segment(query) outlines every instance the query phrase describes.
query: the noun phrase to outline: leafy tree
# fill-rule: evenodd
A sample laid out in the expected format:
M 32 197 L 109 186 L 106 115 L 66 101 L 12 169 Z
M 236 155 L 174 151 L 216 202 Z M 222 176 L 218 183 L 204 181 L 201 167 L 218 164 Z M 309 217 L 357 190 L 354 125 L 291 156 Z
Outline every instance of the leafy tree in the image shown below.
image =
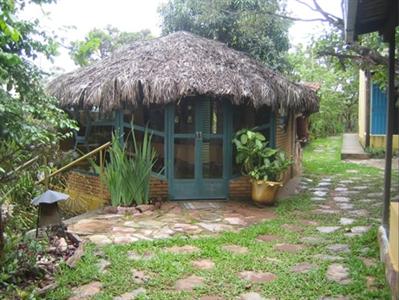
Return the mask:
M 352 131 L 356 130 L 357 118 L 358 88 L 358 72 L 356 67 L 350 68 L 344 70 L 336 66 L 327 59 L 318 57 L 313 46 L 304 47 L 299 45 L 293 52 L 289 54 L 289 61 L 293 67 L 291 74 L 292 78 L 299 81 L 316 83 L 320 85 L 319 95 L 321 100 L 319 112 L 311 116 L 311 132 L 313 136 L 320 137 L 324 136 L 335 135 L 344 131 Z
M 142 40 L 151 39 L 152 37 L 150 30 L 144 30 L 137 32 L 126 32 L 120 31 L 116 28 L 109 25 L 104 29 L 92 29 L 83 40 L 78 40 L 71 43 L 70 51 L 70 55 L 76 65 L 82 66 L 86 66 L 94 62 L 109 56 L 117 49 L 132 42 Z
M 346 44 L 344 38 L 344 21 L 341 17 L 333 15 L 322 8 L 319 4 L 320 0 L 295 0 L 310 10 L 316 12 L 321 16 L 317 21 L 321 21 L 329 25 L 322 36 L 319 37 L 318 42 L 314 45 L 316 54 L 329 60 L 331 63 L 344 69 L 355 65 L 359 68 L 369 70 L 373 72 L 373 79 L 377 81 L 382 88 L 385 87 L 387 80 L 388 51 L 387 45 L 377 33 L 366 34 L 359 36 L 358 40 L 349 45 Z M 399 45 L 399 28 L 396 29 L 396 41 L 398 47 Z M 399 69 L 399 63 L 396 59 L 396 69 Z M 344 0 L 341 0 L 341 7 L 344 7 Z
M 23 162 L 28 160 L 37 155 L 42 155 L 46 150 L 57 145 L 58 141 L 71 135 L 71 129 L 76 128 L 74 122 L 69 119 L 66 113 L 57 107 L 55 99 L 46 95 L 42 83 L 44 74 L 34 65 L 34 59 L 40 55 L 50 58 L 56 53 L 57 43 L 44 32 L 40 30 L 38 20 L 30 21 L 18 19 L 18 13 L 25 7 L 25 1 L 9 0 L 0 0 L 1 11 L 0 16 L 0 208 L 5 199 L 5 194 L 9 195 L 19 178 L 18 166 Z M 0 216 L 0 257 L 3 244 L 3 229 Z M 34 0 L 33 3 L 40 4 L 54 2 L 51 0 Z
M 285 14 L 285 1 L 269 0 L 265 1 L 259 0 L 170 0 L 159 8 L 159 10 L 162 20 L 162 34 L 168 34 L 176 31 L 183 30 L 191 32 L 207 38 L 218 40 L 237 50 L 245 52 L 274 68 L 282 70 L 287 67 L 286 62 L 285 55 L 289 47 L 288 32 L 290 21 L 279 16 Z

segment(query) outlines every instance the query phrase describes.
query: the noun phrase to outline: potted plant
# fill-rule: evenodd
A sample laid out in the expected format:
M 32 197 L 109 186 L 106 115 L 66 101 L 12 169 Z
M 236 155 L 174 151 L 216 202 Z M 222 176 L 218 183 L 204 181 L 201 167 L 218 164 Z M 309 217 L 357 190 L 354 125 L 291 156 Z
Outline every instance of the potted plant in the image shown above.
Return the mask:
M 250 177 L 252 188 L 252 198 L 255 203 L 266 205 L 274 204 L 278 190 L 283 186 L 282 182 L 283 174 L 288 168 L 292 164 L 291 160 L 287 158 L 284 152 L 277 149 L 270 148 L 263 134 L 248 129 L 244 129 L 237 132 L 233 141 L 234 144 L 237 150 L 236 158 L 236 162 L 241 165 L 241 170 L 242 174 Z

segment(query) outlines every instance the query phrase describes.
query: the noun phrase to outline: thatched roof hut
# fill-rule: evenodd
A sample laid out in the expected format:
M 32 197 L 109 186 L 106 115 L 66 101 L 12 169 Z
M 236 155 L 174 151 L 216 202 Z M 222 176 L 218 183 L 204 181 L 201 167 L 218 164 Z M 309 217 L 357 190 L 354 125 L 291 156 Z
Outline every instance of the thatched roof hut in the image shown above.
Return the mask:
M 251 103 L 256 107 L 266 104 L 274 109 L 284 107 L 296 112 L 312 113 L 318 111 L 318 98 L 313 90 L 289 81 L 281 75 L 243 53 L 232 49 L 220 42 L 203 38 L 187 32 L 177 32 L 163 37 L 147 41 L 136 42 L 118 51 L 112 56 L 86 67 L 73 72 L 62 75 L 51 82 L 48 87 L 49 93 L 58 98 L 62 107 L 98 107 L 103 111 L 109 111 L 133 105 L 141 102 L 145 104 L 174 102 L 187 96 L 204 95 L 216 98 L 226 98 L 235 104 L 247 102 Z

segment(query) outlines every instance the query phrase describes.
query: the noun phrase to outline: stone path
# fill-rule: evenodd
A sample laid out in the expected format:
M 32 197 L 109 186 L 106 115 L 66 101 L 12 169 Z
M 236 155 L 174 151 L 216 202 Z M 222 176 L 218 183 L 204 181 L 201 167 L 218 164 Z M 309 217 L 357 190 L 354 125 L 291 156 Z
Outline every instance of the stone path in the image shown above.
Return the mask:
M 277 277 L 277 276 L 272 273 L 268 272 L 263 272 L 247 271 L 243 271 L 238 274 L 238 276 L 242 279 L 255 283 L 259 283 L 272 281 L 278 278 Z
M 308 276 L 314 272 L 320 272 L 322 263 L 326 269 L 323 275 L 328 282 L 344 286 L 349 285 L 354 281 L 345 259 L 351 252 L 350 240 L 367 233 L 370 229 L 369 222 L 377 222 L 381 207 L 377 205 L 381 200 L 381 192 L 377 192 L 373 178 L 360 178 L 355 175 L 350 180 L 328 177 L 321 178 L 318 182 L 314 179 L 303 177 L 300 183 L 299 190 L 309 193 L 313 207 L 306 213 L 298 212 L 299 218 L 295 220 L 288 220 L 280 225 L 280 232 L 260 234 L 254 237 L 254 243 L 262 243 L 267 245 L 278 255 L 300 255 L 301 260 L 284 267 L 290 272 L 299 276 Z M 168 238 L 177 234 L 196 236 L 205 234 L 211 235 L 226 231 L 238 231 L 250 225 L 275 217 L 273 209 L 256 208 L 247 203 L 233 202 L 220 202 L 216 205 L 204 205 L 198 209 L 194 209 L 189 205 L 181 205 L 174 203 L 168 203 L 159 211 L 148 210 L 146 215 L 129 216 L 113 213 L 100 212 L 87 218 L 77 219 L 70 223 L 68 229 L 101 246 L 110 243 L 129 243 L 141 240 L 152 240 Z M 206 274 L 217 270 L 218 266 L 212 258 L 202 257 L 201 248 L 189 245 L 166 247 L 161 251 L 189 259 L 191 274 L 184 274 L 174 282 L 172 289 L 189 293 L 207 286 Z M 240 271 L 233 274 L 238 280 L 242 280 L 248 289 L 245 293 L 241 293 L 237 299 L 245 299 L 249 300 L 266 299 L 257 287 L 280 280 L 273 270 L 269 272 L 242 267 Z M 132 281 L 141 287 L 113 298 L 117 300 L 132 299 L 146 293 L 146 286 L 153 276 L 140 269 L 131 269 Z M 100 293 L 103 287 L 100 282 L 96 281 L 73 289 L 71 299 L 88 299 Z M 226 252 L 230 257 L 239 258 L 251 254 L 251 248 L 242 245 L 225 243 L 219 246 L 219 250 Z M 127 258 L 133 261 L 148 261 L 154 258 L 154 253 L 139 254 L 133 251 L 127 251 Z M 362 249 L 359 258 L 366 267 L 373 267 L 377 264 L 376 260 L 367 256 L 367 249 Z M 97 266 L 100 272 L 109 272 L 110 264 L 106 259 L 101 258 Z M 278 265 L 281 261 L 280 256 L 266 258 L 264 265 Z M 369 290 L 376 289 L 375 278 L 368 275 L 366 285 Z M 208 300 L 225 299 L 219 295 L 209 294 L 198 299 Z M 325 295 L 318 299 L 350 299 L 350 297 Z M 297 237 L 295 241 L 284 239 L 284 232 L 294 233 Z M 318 249 L 307 257 L 304 253 L 309 249 Z M 336 237 L 341 238 L 338 243 Z
M 169 238 L 177 234 L 191 235 L 210 234 L 215 234 L 227 231 L 238 231 L 248 226 L 270 219 L 275 218 L 274 208 L 260 208 L 256 207 L 249 202 L 223 201 L 217 201 L 200 205 L 198 209 L 192 209 L 192 205 L 186 203 L 170 202 L 165 203 L 159 210 L 146 209 L 144 213 L 140 213 L 126 214 L 125 210 L 116 211 L 111 213 L 107 209 L 98 211 L 67 220 L 68 230 L 73 232 L 86 239 L 100 246 L 113 243 L 118 244 L 132 243 L 141 240 L 153 240 Z
M 359 141 L 359 137 L 357 133 L 344 133 L 343 135 L 343 139 L 341 153 L 341 159 L 363 160 L 369 158 L 369 154 L 365 152 L 362 146 Z
M 312 195 L 311 199 L 317 207 L 313 212 L 316 214 L 322 214 L 340 217 L 337 222 L 328 226 L 319 226 L 315 228 L 323 237 L 336 234 L 343 235 L 348 238 L 353 238 L 366 233 L 370 229 L 370 225 L 356 225 L 365 221 L 369 221 L 374 213 L 374 222 L 380 223 L 379 216 L 381 212 L 373 208 L 380 208 L 382 192 L 369 192 L 369 190 L 375 191 L 377 183 L 371 178 L 360 178 L 355 176 L 350 180 L 338 180 L 334 186 L 330 185 L 331 179 L 327 177 L 321 180 L 311 191 Z M 348 244 L 335 244 L 331 242 L 327 242 L 325 249 L 326 253 L 321 253 L 314 256 L 316 260 L 328 261 L 331 262 L 326 271 L 326 278 L 330 281 L 343 285 L 350 284 L 352 281 L 348 266 L 343 263 L 345 255 L 352 252 Z M 313 245 L 322 245 L 324 240 L 319 240 L 319 237 L 310 236 L 301 238 L 302 242 Z M 371 267 L 375 266 L 377 262 L 369 258 L 360 257 L 366 267 Z M 367 278 L 367 286 L 370 291 L 373 287 L 373 277 Z M 321 297 L 321 299 L 350 299 L 342 296 L 332 297 Z M 301 271 L 301 265 L 291 268 L 292 271 Z M 303 184 L 308 187 L 310 182 L 304 179 Z M 355 170 L 349 170 L 348 173 L 356 174 Z
M 201 277 L 195 275 L 191 275 L 191 276 L 181 279 L 177 281 L 175 287 L 177 291 L 190 291 L 203 285 L 204 279 Z

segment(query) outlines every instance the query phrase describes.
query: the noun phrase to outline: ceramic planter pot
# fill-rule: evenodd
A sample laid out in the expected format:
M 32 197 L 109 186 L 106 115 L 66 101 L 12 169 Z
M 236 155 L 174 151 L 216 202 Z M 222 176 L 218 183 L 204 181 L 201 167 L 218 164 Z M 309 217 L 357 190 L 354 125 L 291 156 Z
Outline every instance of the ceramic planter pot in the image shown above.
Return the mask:
M 273 205 L 275 202 L 277 194 L 279 190 L 283 185 L 282 182 L 262 181 L 263 180 L 255 181 L 257 180 L 253 180 L 251 181 L 252 187 L 252 199 L 256 204 L 263 205 Z

